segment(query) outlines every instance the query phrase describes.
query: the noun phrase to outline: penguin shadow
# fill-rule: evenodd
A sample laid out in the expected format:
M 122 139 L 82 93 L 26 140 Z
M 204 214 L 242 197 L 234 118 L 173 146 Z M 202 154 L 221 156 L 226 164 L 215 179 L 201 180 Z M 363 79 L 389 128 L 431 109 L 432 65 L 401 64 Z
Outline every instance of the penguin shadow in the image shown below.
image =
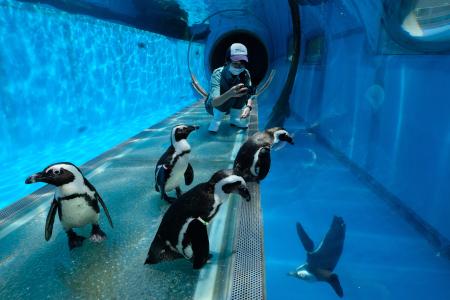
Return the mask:
M 162 261 L 157 264 L 148 265 L 147 269 L 153 270 L 166 273 L 173 273 L 175 270 L 184 273 L 189 274 L 193 273 L 195 274 L 199 272 L 202 268 L 198 269 L 193 269 L 192 266 L 193 262 L 192 259 L 185 259 L 184 257 L 180 257 L 175 259 Z M 211 256 L 203 267 L 203 268 L 207 268 L 214 265 L 225 267 L 229 265 L 231 259 L 235 256 L 237 252 L 235 249 L 231 251 L 221 252 L 214 251 L 210 251 Z
M 194 274 L 198 273 L 201 269 L 193 269 L 192 266 L 192 262 L 189 260 L 185 259 L 182 257 L 173 260 L 161 261 L 161 262 L 157 264 L 150 265 L 148 266 L 143 269 L 161 272 L 168 274 L 172 274 L 175 270 L 182 273 L 187 274 Z

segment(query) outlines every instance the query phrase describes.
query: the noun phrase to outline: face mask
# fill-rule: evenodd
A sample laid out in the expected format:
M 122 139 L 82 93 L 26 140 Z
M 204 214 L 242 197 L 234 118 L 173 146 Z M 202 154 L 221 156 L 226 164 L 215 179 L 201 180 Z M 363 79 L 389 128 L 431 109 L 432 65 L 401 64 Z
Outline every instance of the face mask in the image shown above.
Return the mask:
M 238 75 L 244 71 L 244 67 L 238 68 L 236 68 L 230 65 L 229 67 L 229 71 L 234 75 Z

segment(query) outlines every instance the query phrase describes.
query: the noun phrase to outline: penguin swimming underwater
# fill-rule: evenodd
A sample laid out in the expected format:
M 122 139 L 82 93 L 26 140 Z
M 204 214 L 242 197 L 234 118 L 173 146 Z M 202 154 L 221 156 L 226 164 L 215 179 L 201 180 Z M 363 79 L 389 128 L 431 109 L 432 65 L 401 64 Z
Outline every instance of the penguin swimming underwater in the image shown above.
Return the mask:
M 149 249 L 145 264 L 155 264 L 165 260 L 171 260 L 184 257 L 193 260 L 193 268 L 198 269 L 202 267 L 210 257 L 207 227 L 208 222 L 215 216 L 220 206 L 228 197 L 230 193 L 237 193 L 242 196 L 245 200 L 250 201 L 250 193 L 243 178 L 233 174 L 232 170 L 222 170 L 215 173 L 208 182 L 201 183 L 182 195 L 178 200 L 173 203 L 165 213 Z
M 255 133 L 253 136 L 249 137 L 245 143 L 240 148 L 235 159 L 233 168 L 236 174 L 241 176 L 248 182 L 258 182 L 266 177 L 270 169 L 271 160 L 270 155 L 271 147 L 281 141 L 285 141 L 293 145 L 293 139 L 286 130 L 280 127 L 275 127 L 264 131 Z
M 180 187 L 184 176 L 185 185 L 190 185 L 194 178 L 194 172 L 189 160 L 189 154 L 191 149 L 186 139 L 192 131 L 199 129 L 199 126 L 181 125 L 177 125 L 172 129 L 171 136 L 171 144 L 158 161 L 155 170 L 155 190 L 161 193 L 161 198 L 171 203 L 176 199 L 167 195 L 166 192 L 176 189 L 177 198 L 180 197 L 182 193 Z
M 343 218 L 334 216 L 330 229 L 321 243 L 315 250 L 314 248 L 314 244 L 303 228 L 300 223 L 297 223 L 297 233 L 307 253 L 307 259 L 306 263 L 297 268 L 295 271 L 289 273 L 289 275 L 308 281 L 324 281 L 329 283 L 339 297 L 343 297 L 343 291 L 338 276 L 333 271 L 337 264 L 342 252 L 345 236 L 346 227 Z
M 30 176 L 26 179 L 25 184 L 40 182 L 48 183 L 57 187 L 54 198 L 47 216 L 45 228 L 45 238 L 47 241 L 51 238 L 56 211 L 68 237 L 69 250 L 81 246 L 85 238 L 76 234 L 72 229 L 82 227 L 88 224 L 92 224 L 92 230 L 90 239 L 95 242 L 99 242 L 106 239 L 106 235 L 100 228 L 98 223 L 99 217 L 99 203 L 101 204 L 111 226 L 113 227 L 112 221 L 108 210 L 104 202 L 94 187 L 82 174 L 79 168 L 68 162 L 61 162 L 46 167 L 43 171 Z

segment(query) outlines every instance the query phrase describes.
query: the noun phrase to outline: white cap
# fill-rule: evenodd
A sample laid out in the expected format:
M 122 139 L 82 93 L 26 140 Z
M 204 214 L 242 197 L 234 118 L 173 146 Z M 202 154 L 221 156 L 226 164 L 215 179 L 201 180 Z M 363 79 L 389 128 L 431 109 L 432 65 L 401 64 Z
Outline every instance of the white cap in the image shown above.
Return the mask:
M 247 49 L 243 44 L 239 43 L 233 43 L 230 48 L 230 59 L 233 61 L 239 61 L 243 60 L 247 62 L 248 62 L 247 51 Z

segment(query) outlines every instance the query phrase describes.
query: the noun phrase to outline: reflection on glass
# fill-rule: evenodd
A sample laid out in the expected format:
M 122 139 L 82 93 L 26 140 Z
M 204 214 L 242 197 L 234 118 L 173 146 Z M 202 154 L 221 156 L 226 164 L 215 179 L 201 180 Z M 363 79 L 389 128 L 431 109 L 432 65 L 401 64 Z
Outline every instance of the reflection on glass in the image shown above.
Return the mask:
M 418 0 L 412 5 L 411 9 L 402 22 L 402 29 L 409 33 L 412 37 L 416 37 L 425 40 L 443 41 L 450 39 L 450 0 Z

